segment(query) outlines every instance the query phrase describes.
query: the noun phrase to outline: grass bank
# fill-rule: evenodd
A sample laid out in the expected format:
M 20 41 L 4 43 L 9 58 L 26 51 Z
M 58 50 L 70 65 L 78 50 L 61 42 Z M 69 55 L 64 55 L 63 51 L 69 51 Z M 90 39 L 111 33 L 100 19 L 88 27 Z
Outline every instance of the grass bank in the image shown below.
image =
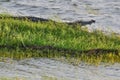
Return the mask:
M 79 25 L 68 25 L 64 23 L 56 23 L 51 21 L 43 22 L 32 22 L 28 20 L 15 20 L 11 18 L 4 18 L 7 16 L 2 16 L 2 19 L 0 19 L 0 53 L 1 57 L 8 57 L 20 59 L 20 58 L 39 57 L 49 57 L 49 56 L 53 57 L 57 56 L 58 57 L 62 56 L 73 57 L 73 56 L 79 58 L 83 61 L 88 61 L 92 59 L 94 61 L 97 59 L 101 61 L 99 62 L 120 62 L 120 37 L 113 34 L 109 35 L 106 35 L 102 33 L 103 32 L 97 30 L 92 32 L 89 32 L 87 28 L 84 28 Z M 98 55 L 99 53 L 99 56 L 96 56 L 92 55 L 92 58 L 91 55 L 92 54 Z M 84 56 L 85 54 L 87 55 L 83 57 L 83 54 L 81 53 L 85 53 Z M 75 56 L 73 55 L 76 54 Z

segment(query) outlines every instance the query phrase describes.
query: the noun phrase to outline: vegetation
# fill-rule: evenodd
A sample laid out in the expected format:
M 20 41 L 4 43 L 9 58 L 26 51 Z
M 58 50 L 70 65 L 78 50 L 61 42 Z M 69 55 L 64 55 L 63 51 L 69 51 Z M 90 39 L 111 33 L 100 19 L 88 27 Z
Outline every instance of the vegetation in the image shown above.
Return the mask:
M 30 80 L 28 78 L 24 78 L 16 77 L 10 78 L 12 77 L 8 78 L 10 77 L 3 77 L 1 78 L 0 79 L 1 80 Z M 42 78 L 40 79 L 45 80 L 59 80 L 55 77 L 42 76 Z M 59 79 L 62 80 L 67 80 L 65 79 Z
M 97 62 L 97 63 L 104 62 L 112 62 L 112 63 L 116 62 L 120 62 L 120 37 L 113 34 L 109 35 L 106 35 L 101 32 L 102 31 L 96 30 L 90 33 L 86 27 L 81 27 L 81 26 L 77 24 L 73 25 L 68 25 L 64 23 L 54 22 L 50 21 L 46 22 L 32 22 L 26 19 L 27 20 L 15 20 L 11 18 L 4 18 L 8 16 L 5 16 L 1 15 L 2 18 L 0 20 L 0 56 L 3 57 L 8 57 L 12 58 L 19 59 L 34 57 L 53 57 L 51 58 L 59 57 L 63 56 L 68 58 L 72 58 L 76 57 L 78 60 L 92 63 Z M 97 51 L 91 51 L 90 54 L 95 54 L 99 52 L 100 54 L 99 56 L 86 54 L 87 53 L 89 53 L 89 50 L 93 50 L 94 49 L 100 49 L 100 50 L 104 49 L 107 50 L 103 52 L 101 51 L 95 52 Z M 114 51 L 109 51 L 109 50 L 113 50 Z M 72 55 L 76 54 L 75 55 L 75 56 Z
M 31 78 L 27 78 L 15 77 L 0 77 L 0 80 L 29 80 Z M 69 79 L 65 79 L 61 78 L 59 79 L 55 77 L 43 76 L 42 76 L 38 79 L 43 80 L 67 80 Z
M 16 77 L 12 78 L 11 78 L 4 77 L 0 78 L 0 80 L 27 80 L 29 79 L 20 78 Z

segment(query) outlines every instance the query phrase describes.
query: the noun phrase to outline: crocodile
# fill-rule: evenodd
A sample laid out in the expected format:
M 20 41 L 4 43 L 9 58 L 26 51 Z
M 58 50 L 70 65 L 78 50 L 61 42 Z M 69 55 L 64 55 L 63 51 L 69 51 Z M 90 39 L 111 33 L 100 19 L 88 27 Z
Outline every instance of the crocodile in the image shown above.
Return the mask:
M 10 17 L 6 16 L 8 17 L 0 17 L 0 19 L 7 18 L 11 18 L 17 20 L 15 19 L 20 20 L 28 20 L 34 22 L 46 22 L 51 21 L 57 23 L 59 23 L 50 19 L 41 18 L 30 16 L 8 16 Z M 82 26 L 88 25 L 92 25 L 91 24 L 96 22 L 96 21 L 92 19 L 88 21 L 85 21 L 79 20 L 72 22 L 63 22 L 61 23 L 65 23 L 69 25 L 73 25 L 78 24 Z

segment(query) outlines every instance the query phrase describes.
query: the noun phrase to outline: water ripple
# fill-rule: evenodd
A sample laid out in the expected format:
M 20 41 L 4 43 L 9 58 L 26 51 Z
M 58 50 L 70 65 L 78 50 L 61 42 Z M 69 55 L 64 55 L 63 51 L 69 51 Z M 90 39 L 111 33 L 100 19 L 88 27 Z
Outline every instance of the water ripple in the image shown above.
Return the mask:
M 45 58 L 41 59 L 28 59 L 24 60 L 16 61 L 11 60 L 12 62 L 13 63 L 5 62 L 0 62 L 0 77 L 6 76 L 9 77 L 14 77 L 18 76 L 26 78 L 29 78 L 29 80 L 43 80 L 40 78 L 46 76 L 50 77 L 54 77 L 61 80 L 119 80 L 120 78 L 120 64 L 116 64 L 107 66 L 103 65 L 99 65 L 98 67 L 94 66 L 90 66 L 83 64 L 78 65 L 80 66 L 75 66 L 59 61 L 48 59 L 44 59 Z M 10 59 L 8 60 L 10 61 Z
M 113 31 L 120 34 L 120 15 L 120 0 L 0 0 L 0 4 L 1 4 L 0 8 L 0 12 L 6 12 L 19 15 L 29 16 L 33 16 L 45 18 L 50 18 L 54 20 L 56 16 L 60 19 L 64 21 L 69 21 L 82 20 L 86 20 L 95 19 L 96 21 L 96 23 L 92 25 L 87 26 L 88 28 L 93 29 L 101 29 L 107 31 Z

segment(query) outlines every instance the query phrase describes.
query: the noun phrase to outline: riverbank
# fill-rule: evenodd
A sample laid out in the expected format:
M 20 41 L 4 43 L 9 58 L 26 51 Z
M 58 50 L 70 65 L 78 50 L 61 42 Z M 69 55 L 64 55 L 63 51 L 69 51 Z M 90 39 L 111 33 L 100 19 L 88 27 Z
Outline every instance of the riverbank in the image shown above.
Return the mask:
M 36 58 L 43 57 L 53 58 L 58 57 L 62 57 L 62 56 L 70 59 L 71 58 L 77 58 L 78 60 L 87 62 L 92 63 L 97 62 L 95 63 L 108 62 L 113 63 L 118 62 L 119 64 L 120 60 L 120 37 L 115 35 L 111 33 L 111 35 L 106 35 L 102 33 L 103 32 L 98 30 L 91 32 L 89 32 L 87 28 L 83 26 L 77 25 L 70 25 L 63 23 L 56 23 L 51 21 L 43 22 L 32 22 L 28 20 L 15 20 L 11 18 L 3 18 L 5 17 L 4 15 L 2 19 L 0 19 L 0 56 L 3 57 L 7 57 L 15 59 L 31 58 L 32 57 Z

